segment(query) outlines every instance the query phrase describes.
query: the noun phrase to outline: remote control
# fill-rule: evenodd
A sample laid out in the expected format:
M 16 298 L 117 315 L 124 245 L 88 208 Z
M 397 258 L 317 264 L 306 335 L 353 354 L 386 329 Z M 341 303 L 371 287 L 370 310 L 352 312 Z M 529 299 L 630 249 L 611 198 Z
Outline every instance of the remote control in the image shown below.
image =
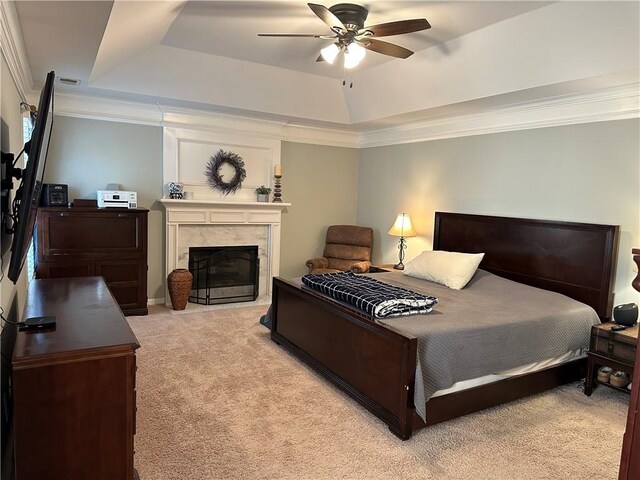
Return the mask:
M 611 331 L 621 331 L 627 329 L 627 327 L 623 325 L 616 325 L 611 328 Z
M 26 329 L 35 329 L 49 327 L 56 325 L 56 316 L 37 316 L 35 317 L 30 317 L 25 320 L 20 326 Z

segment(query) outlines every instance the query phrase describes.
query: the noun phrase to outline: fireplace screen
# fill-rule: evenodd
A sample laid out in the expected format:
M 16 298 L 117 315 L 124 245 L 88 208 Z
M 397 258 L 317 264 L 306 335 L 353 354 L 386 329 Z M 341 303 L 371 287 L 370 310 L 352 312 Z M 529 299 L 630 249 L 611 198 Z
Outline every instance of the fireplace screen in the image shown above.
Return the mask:
M 259 290 L 259 259 L 257 246 L 228 246 L 226 247 L 199 247 L 189 248 L 189 270 L 193 276 L 192 288 L 189 298 L 189 302 L 207 305 L 237 302 L 253 301 L 257 298 Z

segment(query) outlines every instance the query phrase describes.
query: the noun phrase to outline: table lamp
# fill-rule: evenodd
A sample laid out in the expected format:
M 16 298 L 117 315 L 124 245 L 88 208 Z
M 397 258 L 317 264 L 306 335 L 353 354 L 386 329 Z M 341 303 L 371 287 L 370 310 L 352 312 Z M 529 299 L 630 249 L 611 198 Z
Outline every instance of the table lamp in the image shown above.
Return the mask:
M 399 249 L 399 263 L 395 265 L 393 269 L 404 270 L 404 266 L 403 262 L 406 248 L 406 242 L 405 237 L 413 237 L 417 235 L 411 223 L 409 215 L 405 213 L 400 213 L 397 217 L 393 225 L 388 233 L 390 235 L 400 237 L 398 249 Z

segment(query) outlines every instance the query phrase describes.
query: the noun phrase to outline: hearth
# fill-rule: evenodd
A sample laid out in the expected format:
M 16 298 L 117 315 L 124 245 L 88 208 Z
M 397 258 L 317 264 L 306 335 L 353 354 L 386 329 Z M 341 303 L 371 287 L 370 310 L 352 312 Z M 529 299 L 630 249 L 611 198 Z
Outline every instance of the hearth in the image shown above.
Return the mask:
M 259 268 L 258 245 L 248 246 L 194 247 L 189 248 L 189 260 L 188 267 L 193 276 L 192 289 L 189 298 L 189 302 L 207 305 L 252 301 L 256 300 L 259 290 Z

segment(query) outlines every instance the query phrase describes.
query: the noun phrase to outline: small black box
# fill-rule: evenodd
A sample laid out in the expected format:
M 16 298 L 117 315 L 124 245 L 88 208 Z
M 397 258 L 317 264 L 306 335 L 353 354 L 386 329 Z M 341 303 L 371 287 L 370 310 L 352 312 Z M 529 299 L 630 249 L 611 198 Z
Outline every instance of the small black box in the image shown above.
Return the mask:
M 63 206 L 67 206 L 68 202 L 68 186 L 63 184 L 43 184 L 43 189 L 41 197 L 40 205 L 46 207 Z

